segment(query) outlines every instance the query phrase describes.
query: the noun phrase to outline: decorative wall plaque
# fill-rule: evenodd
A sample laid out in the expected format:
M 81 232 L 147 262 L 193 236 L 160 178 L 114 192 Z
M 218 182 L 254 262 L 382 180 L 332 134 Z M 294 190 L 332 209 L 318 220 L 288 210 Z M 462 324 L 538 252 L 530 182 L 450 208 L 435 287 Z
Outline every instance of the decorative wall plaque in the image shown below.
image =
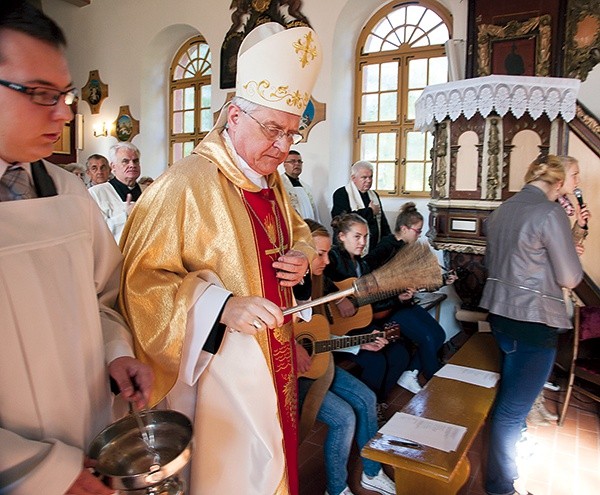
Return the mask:
M 101 81 L 98 70 L 92 70 L 89 74 L 88 80 L 86 84 L 82 89 L 82 99 L 86 101 L 90 105 L 91 113 L 94 114 L 98 114 L 103 101 L 108 95 L 108 86 Z
M 312 129 L 317 123 L 325 120 L 326 114 L 326 104 L 317 101 L 311 96 L 308 104 L 301 118 L 299 129 L 300 134 L 304 137 L 301 142 L 306 142 L 308 138 L 308 135 Z
M 128 104 L 120 107 L 119 113 L 116 120 L 112 123 L 110 134 L 115 137 L 120 141 L 131 141 L 133 137 L 139 134 L 139 120 L 137 120 L 131 115 Z

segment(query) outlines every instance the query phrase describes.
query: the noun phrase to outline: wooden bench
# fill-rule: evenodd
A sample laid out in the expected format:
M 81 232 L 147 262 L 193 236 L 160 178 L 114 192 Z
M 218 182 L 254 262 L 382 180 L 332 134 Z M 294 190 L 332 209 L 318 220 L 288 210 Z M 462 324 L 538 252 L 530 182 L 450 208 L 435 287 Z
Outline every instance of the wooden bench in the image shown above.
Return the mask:
M 474 440 L 484 424 L 495 398 L 496 388 L 486 388 L 434 376 L 420 392 L 401 410 L 405 413 L 458 425 L 464 426 L 467 430 L 456 452 L 446 452 L 425 446 L 419 449 L 397 446 L 390 444 L 391 437 L 378 433 L 361 451 L 362 456 L 394 467 L 397 494 L 402 495 L 426 494 L 431 495 L 449 495 L 456 494 L 469 478 L 470 466 L 467 454 Z M 474 334 L 449 361 L 450 363 L 496 372 L 500 370 L 499 350 L 491 334 Z

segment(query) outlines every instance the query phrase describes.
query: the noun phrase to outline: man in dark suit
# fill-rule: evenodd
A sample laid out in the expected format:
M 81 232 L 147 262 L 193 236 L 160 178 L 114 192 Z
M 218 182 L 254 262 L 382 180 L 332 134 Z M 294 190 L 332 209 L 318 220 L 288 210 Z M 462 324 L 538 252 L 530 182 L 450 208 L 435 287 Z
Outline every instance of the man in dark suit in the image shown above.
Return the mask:
M 341 214 L 353 212 L 358 214 L 367 220 L 369 232 L 369 241 L 363 253 L 364 254 L 375 247 L 384 236 L 391 234 L 390 228 L 377 193 L 371 189 L 373 181 L 373 165 L 367 161 L 357 161 L 351 167 L 351 181 L 346 185 L 336 190 L 333 195 L 333 206 L 331 212 L 332 218 Z

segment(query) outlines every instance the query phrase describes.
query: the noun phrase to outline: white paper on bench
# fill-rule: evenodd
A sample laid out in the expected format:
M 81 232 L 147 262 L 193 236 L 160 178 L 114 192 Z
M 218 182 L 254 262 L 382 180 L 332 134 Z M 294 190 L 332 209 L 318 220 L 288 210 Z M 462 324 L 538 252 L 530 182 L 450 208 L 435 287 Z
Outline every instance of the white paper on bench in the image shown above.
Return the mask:
M 398 412 L 378 431 L 383 434 L 403 439 L 407 439 L 421 444 L 448 452 L 456 450 L 466 431 L 466 427 L 411 415 L 402 412 Z
M 474 368 L 461 366 L 451 364 L 447 364 L 435 373 L 435 376 L 451 379 L 488 388 L 495 386 L 500 377 L 500 373 L 482 370 Z

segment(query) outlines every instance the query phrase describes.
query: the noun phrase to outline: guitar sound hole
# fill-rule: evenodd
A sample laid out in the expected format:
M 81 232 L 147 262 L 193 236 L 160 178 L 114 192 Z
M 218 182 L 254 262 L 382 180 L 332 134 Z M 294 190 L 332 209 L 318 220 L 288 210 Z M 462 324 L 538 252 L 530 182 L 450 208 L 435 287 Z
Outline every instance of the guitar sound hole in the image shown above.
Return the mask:
M 307 352 L 311 357 L 313 354 L 313 347 L 312 340 L 308 338 L 305 337 L 301 337 L 297 339 L 297 341 Z

